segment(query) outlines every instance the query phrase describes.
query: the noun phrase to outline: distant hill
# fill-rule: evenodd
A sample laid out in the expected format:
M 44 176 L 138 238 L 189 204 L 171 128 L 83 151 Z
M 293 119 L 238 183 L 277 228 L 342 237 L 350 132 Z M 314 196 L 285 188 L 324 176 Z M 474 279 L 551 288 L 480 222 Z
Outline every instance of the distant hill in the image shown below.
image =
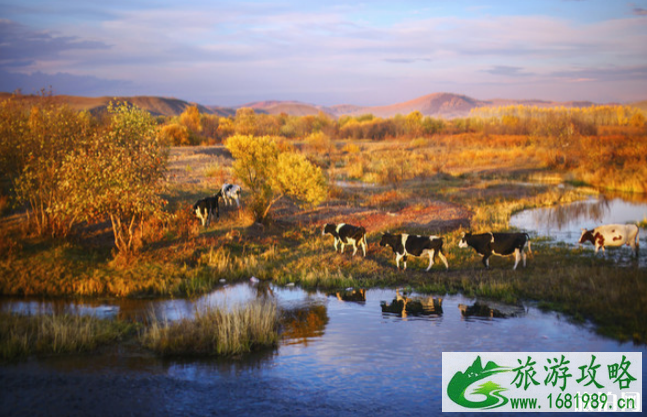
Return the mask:
M 295 116 L 316 115 L 322 112 L 334 118 L 344 115 L 358 116 L 364 114 L 373 114 L 374 116 L 388 118 L 397 114 L 406 115 L 414 111 L 420 111 L 423 115 L 448 119 L 468 116 L 472 108 L 482 107 L 518 105 L 545 107 L 587 107 L 597 104 L 589 101 L 578 101 L 558 102 L 539 100 L 494 99 L 490 100 L 479 100 L 468 96 L 450 93 L 433 93 L 404 102 L 383 106 L 360 106 L 348 104 L 329 106 L 329 107 L 292 101 L 266 101 L 254 102 L 234 107 L 225 107 L 213 105 L 205 106 L 173 98 L 146 96 L 122 97 L 100 97 L 96 98 L 64 95 L 52 96 L 53 100 L 66 103 L 75 110 L 88 110 L 95 114 L 103 112 L 110 101 L 126 101 L 148 111 L 153 115 L 176 116 L 184 112 L 188 106 L 197 105 L 202 114 L 214 114 L 224 117 L 235 116 L 237 109 L 245 107 L 252 108 L 258 113 L 275 115 L 283 113 Z M 640 108 L 647 112 L 647 100 L 628 104 Z M 36 100 L 39 96 L 23 95 L 20 100 Z M 0 93 L 0 102 L 13 95 L 11 93 Z
M 332 106 L 338 116 L 344 114 L 356 116 L 369 113 L 379 117 L 392 117 L 398 114 L 406 115 L 414 111 L 419 111 L 425 116 L 439 117 L 448 119 L 468 116 L 472 108 L 501 106 L 520 105 L 543 107 L 589 107 L 596 103 L 585 101 L 555 102 L 550 101 L 536 100 L 497 99 L 489 100 L 479 100 L 463 95 L 448 93 L 433 93 L 406 102 L 385 106 L 369 107 L 349 106 Z
M 641 109 L 643 112 L 647 112 L 647 100 L 646 100 L 638 102 L 630 103 L 630 105 Z
M 88 97 L 61 95 L 55 95 L 50 98 L 56 102 L 65 103 L 73 109 L 78 111 L 85 110 L 89 111 L 94 114 L 99 114 L 106 111 L 107 107 L 110 102 L 127 102 L 148 111 L 155 116 L 175 116 L 181 114 L 188 106 L 197 105 L 201 113 L 211 114 L 214 112 L 203 106 L 173 98 L 168 98 L 149 96 L 119 97 Z M 39 99 L 39 96 L 31 95 L 19 95 L 20 100 L 33 101 Z M 0 101 L 4 101 L 13 94 L 8 93 L 0 93 Z
M 467 115 L 472 108 L 491 105 L 491 102 L 477 100 L 466 96 L 448 93 L 434 93 L 417 98 L 406 102 L 385 106 L 363 107 L 346 107 L 348 108 L 336 107 L 341 111 L 347 111 L 343 114 L 357 115 L 370 113 L 379 117 L 392 117 L 398 114 L 406 115 L 414 111 L 418 111 L 427 116 L 441 117 L 448 118 L 461 117 Z
M 253 108 L 256 112 L 274 115 L 284 113 L 290 115 L 296 116 L 317 115 L 322 112 L 332 117 L 336 117 L 338 115 L 329 108 L 295 101 L 262 101 L 245 104 L 238 107 L 239 108 Z

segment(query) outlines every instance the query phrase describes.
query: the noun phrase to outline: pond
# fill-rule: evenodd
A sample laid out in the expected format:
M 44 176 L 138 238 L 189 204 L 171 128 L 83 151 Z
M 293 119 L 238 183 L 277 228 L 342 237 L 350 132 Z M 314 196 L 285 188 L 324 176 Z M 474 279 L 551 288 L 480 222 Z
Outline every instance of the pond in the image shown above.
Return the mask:
M 244 283 L 224 287 L 196 300 L 171 300 L 149 301 L 126 300 L 68 304 L 39 301 L 2 301 L 2 309 L 27 312 L 48 311 L 67 311 L 111 317 L 130 318 L 143 317 L 153 311 L 173 319 L 192 315 L 196 307 L 209 304 L 229 305 L 257 298 L 272 298 L 289 318 L 283 340 L 276 349 L 234 360 L 202 359 L 161 359 L 145 355 L 128 355 L 121 351 L 102 354 L 32 360 L 0 367 L 0 383 L 3 387 L 0 404 L 0 415 L 46 414 L 55 410 L 64 410 L 67 415 L 261 415 L 266 416 L 307 415 L 405 415 L 438 414 L 441 410 L 441 352 L 486 351 L 647 352 L 645 347 L 619 342 L 596 335 L 588 325 L 575 325 L 554 313 L 544 313 L 531 306 L 507 306 L 457 295 L 441 296 L 424 296 L 393 289 L 348 290 L 332 294 L 261 284 Z
M 611 198 L 600 197 L 553 207 L 526 210 L 512 216 L 510 220 L 510 226 L 535 234 L 551 238 L 558 242 L 577 245 L 583 228 L 590 230 L 603 224 L 616 223 L 620 224 L 631 223 L 640 223 L 647 218 L 647 202 L 629 201 L 619 197 Z M 641 267 L 647 267 L 647 257 L 642 254 L 647 248 L 647 229 L 641 228 L 639 232 L 640 251 L 641 255 L 639 258 Z M 616 257 L 630 258 L 631 251 L 626 248 L 611 248 L 610 252 L 615 252 Z M 593 250 L 593 245 L 587 243 L 584 247 Z

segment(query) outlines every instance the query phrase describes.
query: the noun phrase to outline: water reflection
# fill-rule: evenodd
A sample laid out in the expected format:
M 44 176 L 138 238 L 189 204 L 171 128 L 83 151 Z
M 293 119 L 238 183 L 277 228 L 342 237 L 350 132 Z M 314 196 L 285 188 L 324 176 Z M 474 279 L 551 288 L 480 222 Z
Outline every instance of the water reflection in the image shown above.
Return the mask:
M 39 314 L 59 314 L 93 315 L 100 318 L 117 319 L 134 322 L 146 322 L 153 316 L 160 319 L 172 321 L 194 317 L 195 311 L 202 311 L 209 307 L 229 308 L 256 299 L 275 299 L 274 289 L 267 281 L 256 284 L 246 283 L 218 287 L 208 294 L 197 298 L 171 299 L 153 299 L 121 298 L 117 299 L 103 298 L 91 298 L 69 299 L 62 298 L 6 297 L 0 298 L 0 310 L 30 315 Z
M 603 197 L 599 199 L 593 199 L 546 208 L 526 210 L 511 216 L 510 225 L 521 230 L 533 231 L 542 236 L 547 236 L 568 243 L 576 243 L 580 236 L 582 228 L 591 229 L 603 224 L 616 223 L 620 224 L 640 222 L 647 218 L 647 202 L 631 202 L 618 198 L 608 199 Z M 645 233 L 644 228 L 641 233 L 641 240 L 645 239 Z
M 340 301 L 357 302 L 361 303 L 366 302 L 366 289 L 348 289 L 341 291 L 337 291 L 333 293 L 328 293 L 329 296 L 334 296 Z
M 326 305 L 319 304 L 289 309 L 283 311 L 283 324 L 282 335 L 285 344 L 302 344 L 306 346 L 314 339 L 318 338 L 324 335 L 326 326 L 329 321 Z
M 476 301 L 473 305 L 462 304 L 458 304 L 458 307 L 461 313 L 462 317 L 468 318 L 469 317 L 500 318 L 521 317 L 526 314 L 526 310 L 523 306 L 507 305 L 497 303 Z
M 611 205 L 610 200 L 603 199 L 595 201 L 578 202 L 566 205 L 557 206 L 551 209 L 532 212 L 532 218 L 535 224 L 540 225 L 545 225 L 557 228 L 557 230 L 561 230 L 567 227 L 574 222 L 579 222 L 592 221 L 600 224 L 610 211 Z
M 442 305 L 442 298 L 438 298 L 429 296 L 424 297 L 422 296 L 409 296 L 404 290 L 401 296 L 399 289 L 396 289 L 396 296 L 390 304 L 385 301 L 381 301 L 381 309 L 383 313 L 390 313 L 399 315 L 405 319 L 408 315 L 434 315 L 439 316 L 443 314 Z

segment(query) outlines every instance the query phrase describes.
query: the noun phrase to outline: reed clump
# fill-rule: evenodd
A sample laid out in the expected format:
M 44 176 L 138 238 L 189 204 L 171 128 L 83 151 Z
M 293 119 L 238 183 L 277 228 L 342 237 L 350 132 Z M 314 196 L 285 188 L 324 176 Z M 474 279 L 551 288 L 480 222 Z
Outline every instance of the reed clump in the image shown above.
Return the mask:
M 42 314 L 30 316 L 2 312 L 0 316 L 0 359 L 9 360 L 27 356 L 34 354 L 41 355 L 85 352 L 94 350 L 101 346 L 116 342 L 135 332 L 137 325 L 116 320 L 100 319 L 93 316 L 83 316 L 72 314 Z
M 257 349 L 277 345 L 279 338 L 279 316 L 276 304 L 265 301 L 256 301 L 242 306 L 234 306 L 229 309 L 225 306 L 211 307 L 196 311 L 193 318 L 172 322 L 154 317 L 141 337 L 142 345 L 156 353 L 165 356 L 185 355 L 194 356 L 232 356 L 250 352 Z

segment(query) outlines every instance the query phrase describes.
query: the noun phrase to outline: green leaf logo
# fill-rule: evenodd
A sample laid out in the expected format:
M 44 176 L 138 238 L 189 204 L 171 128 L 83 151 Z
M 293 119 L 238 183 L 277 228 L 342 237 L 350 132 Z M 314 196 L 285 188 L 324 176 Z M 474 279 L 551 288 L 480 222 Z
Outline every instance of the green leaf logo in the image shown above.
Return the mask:
M 468 400 L 465 396 L 470 386 L 482 380 L 498 373 L 507 372 L 511 370 L 509 367 L 502 367 L 491 361 L 483 368 L 480 356 L 477 356 L 473 364 L 467 368 L 465 372 L 457 372 L 452 378 L 448 385 L 447 390 L 449 398 L 457 404 L 467 408 L 478 409 L 489 409 L 501 407 L 508 402 L 508 398 L 502 395 L 501 392 L 507 390 L 499 385 L 491 381 L 486 381 L 471 392 L 471 395 L 478 394 L 485 396 L 485 399 L 477 402 Z

